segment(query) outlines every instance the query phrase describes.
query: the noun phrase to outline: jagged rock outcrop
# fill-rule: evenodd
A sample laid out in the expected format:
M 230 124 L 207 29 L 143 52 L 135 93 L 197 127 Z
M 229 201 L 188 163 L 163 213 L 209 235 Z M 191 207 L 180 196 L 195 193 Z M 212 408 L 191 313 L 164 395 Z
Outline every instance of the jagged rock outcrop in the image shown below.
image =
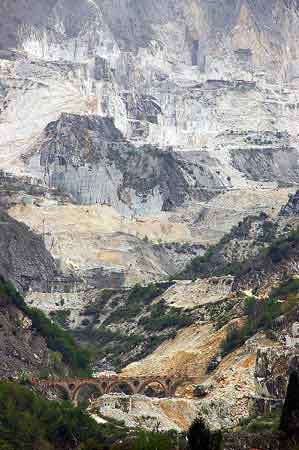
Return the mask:
M 292 7 L 288 7 L 279 0 L 272 0 L 273 15 L 268 15 L 260 6 L 246 0 L 222 3 L 220 8 L 215 8 L 213 1 L 195 2 L 167 0 L 162 5 L 156 1 L 150 5 L 143 0 L 137 7 L 135 3 L 114 1 L 107 4 L 106 0 L 75 2 L 70 6 L 69 0 L 59 0 L 42 19 L 37 14 L 35 27 L 20 25 L 19 46 L 30 55 L 50 61 L 64 60 L 71 64 L 82 64 L 81 80 L 84 85 L 82 93 L 91 100 L 91 110 L 115 117 L 116 125 L 129 136 L 137 138 L 142 137 L 161 145 L 206 146 L 217 140 L 217 146 L 227 145 L 233 137 L 226 131 L 237 129 L 250 133 L 250 130 L 260 130 L 261 124 L 265 133 L 276 131 L 273 118 L 281 122 L 280 132 L 285 125 L 291 130 L 288 121 L 292 122 L 295 117 L 292 100 L 278 90 L 276 85 L 296 77 L 296 49 L 293 44 L 292 33 L 296 35 L 296 16 Z M 238 111 L 232 115 L 224 114 L 233 101 L 238 98 Z M 280 72 L 276 70 L 276 62 L 280 57 L 283 61 Z M 272 145 L 271 139 L 261 138 L 268 145 Z M 24 18 L 25 23 L 33 24 L 34 20 Z M 280 110 L 284 112 L 283 118 L 279 120 Z M 68 19 L 72 7 L 72 18 Z M 220 99 L 214 97 L 216 91 Z M 295 58 L 289 57 L 292 51 Z
M 136 148 L 129 143 L 115 126 L 111 119 L 98 116 L 62 115 L 57 122 L 51 123 L 47 126 L 36 150 L 37 154 L 33 156 L 31 164 L 36 165 L 36 158 L 40 158 L 40 164 L 43 177 L 48 185 L 61 189 L 71 195 L 80 204 L 109 204 L 124 214 L 136 212 L 140 215 L 154 213 L 180 206 L 189 195 L 189 189 L 182 169 L 174 154 L 170 152 L 163 152 L 151 146 Z
M 259 350 L 257 356 L 257 361 L 255 375 L 257 386 L 257 395 L 265 399 L 276 400 L 281 402 L 285 399 L 287 385 L 288 381 L 288 377 L 290 374 L 291 367 L 295 360 L 298 361 L 298 354 L 296 358 L 295 350 L 284 348 L 265 348 Z
M 240 269 L 234 283 L 234 290 L 247 290 L 254 289 L 258 292 L 270 292 L 273 286 L 278 284 L 288 277 L 298 273 L 298 260 L 299 256 L 298 247 L 298 231 L 285 235 L 285 237 L 273 242 L 265 251 L 260 253 L 254 258 L 247 260 Z
M 290 196 L 289 200 L 285 206 L 281 209 L 280 215 L 283 217 L 291 218 L 294 217 L 298 217 L 299 215 L 299 191 L 295 191 L 297 192 L 295 194 Z
M 277 0 L 272 1 L 272 15 L 266 14 L 265 9 L 246 0 L 236 1 L 234 5 L 226 1 L 218 8 L 209 0 L 200 3 L 168 0 L 164 4 L 140 2 L 138 7 L 133 3 L 117 1 L 107 4 L 106 0 L 75 2 L 71 6 L 69 0 L 60 0 L 53 5 L 49 3 L 42 18 L 39 10 L 33 2 L 33 17 L 23 16 L 18 28 L 18 47 L 22 52 L 2 55 L 1 68 L 3 83 L 3 121 L 9 124 L 13 117 L 18 145 L 17 160 L 22 153 L 28 153 L 37 136 L 50 121 L 57 120 L 61 112 L 97 114 L 114 118 L 115 124 L 125 137 L 141 143 L 153 143 L 164 148 L 170 145 L 177 149 L 209 151 L 210 161 L 206 172 L 218 179 L 216 187 L 246 186 L 244 175 L 251 181 L 297 182 L 297 137 L 294 131 L 298 113 L 292 96 L 297 92 L 296 77 L 296 65 L 297 49 L 294 45 L 298 19 L 293 5 Z M 3 147 L 8 146 L 11 129 L 2 135 Z M 14 116 L 17 109 L 24 122 L 21 128 L 19 118 Z M 19 161 L 14 170 L 26 170 Z M 276 70 L 278 60 L 282 60 L 281 71 Z M 34 106 L 38 97 L 40 101 L 38 111 Z M 32 117 L 25 117 L 30 108 Z M 70 7 L 73 15 L 69 19 Z
M 0 378 L 21 378 L 23 373 L 26 377 L 30 374 L 36 376 L 40 373 L 42 369 L 45 369 L 51 365 L 51 360 L 50 353 L 47 347 L 45 340 L 32 329 L 31 322 L 18 308 L 8 302 L 1 291 L 0 300 L 0 356 L 1 360 L 0 371 Z
M 298 325 L 299 315 L 298 308 L 295 308 L 283 317 L 278 318 L 274 324 L 273 328 L 274 332 L 278 338 L 275 345 L 271 347 L 260 348 L 257 353 L 257 359 L 255 371 L 256 389 L 257 396 L 258 396 L 269 402 L 273 401 L 282 404 L 286 396 L 289 377 L 293 371 L 298 371 L 299 367 L 298 336 Z
M 266 245 L 270 245 L 277 235 L 278 224 L 274 221 L 264 212 L 257 216 L 248 216 L 223 237 L 215 246 L 210 247 L 204 255 L 194 258 L 181 273 L 176 276 L 182 279 L 191 279 L 197 277 L 203 278 L 212 276 L 237 275 L 242 269 L 244 262 L 249 261 L 259 255 Z
M 48 288 L 50 282 L 56 276 L 57 272 L 55 261 L 47 250 L 41 236 L 38 236 L 31 232 L 27 226 L 13 219 L 5 212 L 1 209 L 0 214 L 0 272 L 3 277 L 12 281 L 19 290 L 25 291 L 31 288 L 37 290 L 44 290 Z
M 107 140 L 107 136 L 90 135 L 91 129 L 85 116 L 89 116 L 89 123 L 113 119 L 115 126 L 107 141 L 122 140 L 121 153 L 136 147 L 143 156 L 136 176 L 129 167 L 137 162 L 135 156 L 123 161 L 122 173 L 109 168 L 110 178 L 104 168 L 95 167 L 84 157 L 85 164 L 76 170 L 69 164 L 67 174 L 62 156 L 52 163 L 45 180 L 72 193 L 74 199 L 85 204 L 99 201 L 112 202 L 121 212 L 145 214 L 173 209 L 184 204 L 187 216 L 202 210 L 202 202 L 225 190 L 232 199 L 236 194 L 232 189 L 246 189 L 252 194 L 263 184 L 273 189 L 273 183 L 297 183 L 296 161 L 297 137 L 294 132 L 297 115 L 292 96 L 296 91 L 295 67 L 284 47 L 287 43 L 296 53 L 290 34 L 296 35 L 296 16 L 292 5 L 273 0 L 273 16 L 269 17 L 260 6 L 244 0 L 236 2 L 233 9 L 231 3 L 223 2 L 218 10 L 210 0 L 201 3 L 169 0 L 161 4 L 114 2 L 107 4 L 106 0 L 75 2 L 60 0 L 53 5 L 49 2 L 41 15 L 41 6 L 32 1 L 31 16 L 16 11 L 14 6 L 5 3 L 6 12 L 22 18 L 14 31 L 14 38 L 18 33 L 18 51 L 11 50 L 1 53 L 0 73 L 1 85 L 1 166 L 17 173 L 26 172 L 39 177 L 41 173 L 40 158 L 33 156 L 38 148 L 52 148 L 56 122 L 66 133 L 73 119 L 73 138 L 78 137 L 77 147 L 96 146 L 94 139 Z M 198 230 L 196 237 L 204 233 L 216 239 L 247 214 L 230 212 L 224 218 L 223 205 L 220 220 L 206 213 L 192 227 Z M 148 156 L 152 151 L 148 144 L 155 144 L 167 152 L 155 161 Z M 75 143 L 57 135 L 55 146 L 71 147 Z M 278 73 L 273 62 L 278 54 L 283 60 L 282 72 Z M 169 149 L 170 144 L 176 152 L 174 162 Z M 112 151 L 111 156 L 117 166 L 118 155 Z M 286 29 L 289 33 L 285 39 L 280 36 Z M 209 212 L 216 204 L 207 204 Z M 179 219 L 185 221 L 184 211 Z M 140 179 L 139 169 L 145 173 Z M 115 194 L 115 185 L 120 187 Z M 87 128 L 89 137 L 84 136 Z

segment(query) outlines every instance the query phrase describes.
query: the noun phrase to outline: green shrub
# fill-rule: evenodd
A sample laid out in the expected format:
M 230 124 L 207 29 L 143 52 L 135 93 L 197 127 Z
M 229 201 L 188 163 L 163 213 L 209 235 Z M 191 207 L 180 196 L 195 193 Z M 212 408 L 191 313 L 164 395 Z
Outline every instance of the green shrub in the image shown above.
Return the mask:
M 111 313 L 109 317 L 105 320 L 105 326 L 112 322 L 121 322 L 124 318 L 128 319 L 133 318 L 137 316 L 142 312 L 144 308 L 152 302 L 152 300 L 162 294 L 165 290 L 165 289 L 171 285 L 171 283 L 166 283 L 165 285 L 155 284 L 150 284 L 144 287 L 138 284 L 135 285 L 130 291 L 125 305 L 121 306 Z
M 192 424 L 189 430 L 187 435 L 188 439 L 188 450 L 220 450 L 222 445 L 222 436 L 221 432 L 215 431 L 217 432 L 211 432 L 202 418 L 197 418 Z
M 94 328 L 82 330 L 80 333 L 80 338 L 88 341 L 92 348 L 94 354 L 97 360 L 108 358 L 110 363 L 112 363 L 116 369 L 121 369 L 120 356 L 135 350 L 140 346 L 142 352 L 142 346 L 144 343 L 144 336 L 135 334 L 126 334 L 118 330 L 116 331 L 110 329 L 104 326 L 100 326 L 102 327 L 94 329 Z
M 222 354 L 226 355 L 237 348 L 244 344 L 248 338 L 250 338 L 260 330 L 270 330 L 272 327 L 275 319 L 284 312 L 285 306 L 276 299 L 270 298 L 263 300 L 256 299 L 255 297 L 246 297 L 244 304 L 244 311 L 247 316 L 245 323 L 241 326 L 233 325 L 229 327 L 227 335 L 221 345 Z
M 192 323 L 192 317 L 175 308 L 170 308 L 163 299 L 157 302 L 157 296 L 159 296 L 173 283 L 169 282 L 153 284 L 146 286 L 137 285 L 129 291 L 126 295 L 125 303 L 112 312 L 97 329 L 95 321 L 85 328 L 82 327 L 74 332 L 78 340 L 82 342 L 87 342 L 91 344 L 97 360 L 107 361 L 117 370 L 139 358 L 144 357 L 157 348 L 163 341 L 175 338 L 177 330 Z M 132 330 L 137 329 L 136 325 L 137 319 L 140 333 L 132 333 Z M 124 330 L 124 324 L 128 330 L 127 334 Z M 142 331 L 142 325 L 146 333 Z
M 266 251 L 265 256 L 268 256 L 272 261 L 275 264 L 279 263 L 283 259 L 287 258 L 291 248 L 299 242 L 299 226 L 296 230 L 292 230 L 286 237 L 276 239 Z
M 246 218 L 236 226 L 220 240 L 218 244 L 209 248 L 203 256 L 197 256 L 189 263 L 183 271 L 175 275 L 172 279 L 195 279 L 199 277 L 220 276 L 230 275 L 237 276 L 248 270 L 252 265 L 251 259 L 240 261 L 238 260 L 227 263 L 223 255 L 223 247 L 233 239 L 242 239 L 247 236 L 252 222 L 256 220 L 266 219 L 264 213 L 260 215 Z M 287 258 L 291 250 L 299 241 L 299 227 L 291 232 L 286 236 L 275 239 L 277 235 L 277 225 L 268 220 L 266 220 L 262 223 L 261 232 L 257 238 L 255 244 L 259 249 L 259 255 L 256 259 L 262 258 L 266 259 L 265 264 L 269 264 L 269 262 L 276 264 Z
M 33 326 L 46 340 L 48 347 L 55 352 L 60 352 L 62 355 L 65 363 L 75 370 L 89 370 L 91 360 L 91 356 L 88 350 L 79 349 L 73 337 L 57 325 L 51 322 L 44 314 L 44 313 L 37 309 L 33 309 L 26 307 L 24 311 L 32 321 Z
M 68 448 L 77 448 L 80 444 L 84 444 L 89 439 L 93 439 L 99 443 L 105 443 L 106 439 L 104 435 L 105 428 L 98 426 L 95 421 L 90 418 L 79 409 L 66 402 L 59 403 L 45 400 L 38 395 L 23 387 L 14 383 L 6 382 L 0 382 L 0 433 L 1 439 L 0 444 L 2 449 L 25 450 L 62 450 Z
M 179 441 L 176 434 L 172 433 L 147 432 L 143 431 L 126 430 L 122 424 L 111 422 L 99 425 L 82 410 L 73 406 L 67 401 L 58 402 L 45 400 L 41 396 L 22 386 L 11 382 L 0 382 L 0 450 L 7 450 L 91 450 L 121 450 L 173 450 Z M 180 445 L 181 449 L 185 447 Z
M 139 431 L 138 435 L 132 444 L 132 450 L 172 450 L 173 446 L 173 442 L 171 438 L 165 434 L 161 433 L 148 432 L 144 431 Z
M 89 351 L 78 347 L 73 337 L 59 326 L 53 323 L 47 318 L 43 312 L 35 308 L 28 307 L 22 297 L 11 284 L 1 280 L 0 287 L 0 296 L 3 296 L 22 311 L 27 316 L 31 319 L 32 325 L 45 339 L 49 348 L 53 351 L 61 354 L 64 362 L 69 365 L 74 372 L 82 371 L 87 374 L 89 371 L 91 360 L 91 355 Z
M 257 312 L 257 299 L 254 297 L 246 297 L 244 304 L 244 310 L 246 315 L 252 317 L 256 316 Z
M 289 296 L 293 294 L 298 295 L 299 293 L 299 279 L 289 279 L 281 283 L 279 287 L 272 289 L 271 294 L 270 294 L 272 298 L 280 298 L 285 299 Z
M 50 315 L 53 321 L 57 323 L 59 325 L 64 328 L 67 328 L 68 324 L 68 320 L 71 313 L 71 311 L 69 310 L 59 310 L 55 312 L 54 312 L 51 314 Z
M 168 328 L 172 328 L 179 329 L 187 326 L 192 323 L 192 318 L 184 314 L 179 310 L 175 308 L 169 308 L 163 299 L 161 301 L 151 306 L 149 311 L 150 315 L 140 320 L 140 324 L 143 326 L 146 331 L 153 332 L 157 332 L 165 330 Z
M 279 425 L 280 417 L 278 414 L 277 416 L 273 415 L 273 416 L 258 417 L 250 422 L 247 427 L 247 430 L 252 433 L 256 433 L 264 431 L 268 431 L 270 430 L 274 432 L 278 431 Z

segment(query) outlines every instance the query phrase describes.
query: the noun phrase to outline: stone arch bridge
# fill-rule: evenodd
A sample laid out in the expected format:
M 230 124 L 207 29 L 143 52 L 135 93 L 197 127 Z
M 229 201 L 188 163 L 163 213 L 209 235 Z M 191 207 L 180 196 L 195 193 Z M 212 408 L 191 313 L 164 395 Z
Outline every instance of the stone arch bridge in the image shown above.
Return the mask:
M 123 393 L 125 388 L 126 393 L 129 395 L 139 394 L 144 395 L 147 389 L 152 385 L 158 385 L 165 397 L 174 397 L 177 387 L 191 380 L 168 377 L 129 377 L 114 375 L 112 376 L 104 376 L 97 378 L 85 378 L 81 379 L 77 378 L 71 379 L 67 379 L 33 380 L 32 383 L 41 389 L 45 393 L 51 389 L 55 389 L 62 390 L 70 401 L 76 405 L 78 404 L 78 398 L 81 390 L 86 387 L 92 387 L 101 395 L 113 393 Z

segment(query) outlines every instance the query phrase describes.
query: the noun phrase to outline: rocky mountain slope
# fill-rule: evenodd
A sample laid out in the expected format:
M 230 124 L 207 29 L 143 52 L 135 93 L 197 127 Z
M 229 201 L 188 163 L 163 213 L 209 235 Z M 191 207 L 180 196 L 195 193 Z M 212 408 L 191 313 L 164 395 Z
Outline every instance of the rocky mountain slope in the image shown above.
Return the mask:
M 24 374 L 30 373 L 33 375 L 38 375 L 42 369 L 50 366 L 50 355 L 45 342 L 41 336 L 37 335 L 31 330 L 30 321 L 23 315 L 21 311 L 14 307 L 9 305 L 1 298 L 0 326 L 1 330 L 0 336 L 1 346 L 1 365 L 0 374 L 1 378 L 7 378 L 14 377 L 18 380 Z
M 109 408 L 135 424 L 142 407 L 151 417 L 160 411 L 164 427 L 184 428 L 200 410 L 215 426 L 228 427 L 251 415 L 256 393 L 255 367 L 263 379 L 265 365 L 259 363 L 259 348 L 268 347 L 283 350 L 289 332 L 283 321 L 296 322 L 289 309 L 296 304 L 297 287 L 290 298 L 272 296 L 273 288 L 292 284 L 298 272 L 298 122 L 298 6 L 296 1 L 200 0 L 131 1 L 127 0 L 72 0 L 3 2 L 0 7 L 0 199 L 1 205 L 0 272 L 26 294 L 27 304 L 44 310 L 48 316 L 71 332 L 80 343 L 92 345 L 95 357 L 94 370 L 123 369 L 125 374 L 158 374 L 193 377 L 195 383 L 187 382 L 178 394 L 184 396 L 178 414 L 176 402 L 161 401 L 150 414 L 153 403 L 143 398 L 133 419 L 128 417 L 126 401 L 123 408 Z M 276 325 L 280 313 L 283 322 Z M 248 328 L 250 317 L 254 326 Z
M 38 376 L 43 371 L 56 371 L 54 364 L 54 358 L 47 344 L 45 337 L 40 334 L 33 325 L 32 321 L 29 317 L 16 302 L 13 294 L 7 287 L 3 279 L 1 277 L 0 308 L 0 336 L 1 348 L 0 353 L 1 359 L 0 378 L 19 379 L 27 380 L 31 376 Z
M 88 350 L 79 347 L 72 336 L 50 320 L 46 316 L 40 309 L 28 307 L 23 297 L 14 287 L 12 283 L 7 281 L 1 276 L 0 281 L 0 308 L 1 324 L 0 328 L 1 354 L 2 361 L 0 377 L 6 379 L 12 378 L 25 383 L 32 382 L 38 378 L 76 376 L 86 376 L 90 374 L 91 357 Z
M 0 265 L 1 275 L 7 279 L 9 279 L 15 283 L 16 287 L 22 291 L 26 291 L 30 288 L 43 291 L 48 288 L 49 281 L 55 278 L 57 273 L 55 261 L 47 250 L 41 237 L 31 232 L 27 226 L 15 220 L 5 212 L 1 210 L 0 217 L 0 225 L 1 231 L 0 244 L 0 255 L 1 261 Z
M 126 228 L 127 235 L 109 235 L 109 242 L 102 240 L 100 250 L 88 262 L 88 257 L 95 245 L 93 237 L 85 236 L 88 250 L 87 256 L 74 249 L 70 266 L 88 266 L 97 273 L 114 268 L 119 285 L 169 276 L 182 268 L 180 249 L 148 248 L 144 263 L 139 256 L 141 243 L 136 237 L 135 221 L 151 222 L 140 231 L 140 237 L 158 242 L 209 244 L 218 240 L 232 227 L 249 214 L 277 210 L 285 201 L 288 190 L 280 186 L 297 184 L 296 137 L 292 124 L 296 122 L 296 75 L 290 54 L 285 52 L 287 31 L 296 35 L 296 12 L 292 5 L 273 1 L 272 17 L 264 16 L 262 7 L 245 1 L 237 1 L 232 14 L 230 4 L 224 1 L 219 11 L 212 2 L 166 2 L 162 5 L 125 2 L 112 3 L 85 1 L 72 3 L 72 16 L 69 16 L 70 2 L 61 0 L 53 4 L 48 2 L 42 14 L 41 6 L 31 2 L 31 16 L 5 2 L 5 17 L 15 17 L 15 21 L 9 19 L 8 24 L 14 31 L 6 44 L 7 51 L 1 53 L 1 168 L 18 175 L 25 174 L 41 179 L 47 189 L 55 187 L 70 197 L 68 201 L 86 205 L 110 205 L 121 215 L 133 218 Z M 58 248 L 57 240 L 67 242 L 70 238 L 65 232 L 58 237 L 55 229 L 47 248 L 66 265 L 70 255 L 63 244 Z M 35 210 L 30 212 L 30 221 L 18 211 L 18 218 L 40 230 L 43 225 Z M 67 211 L 54 208 L 55 227 L 69 217 Z M 284 69 L 280 75 L 272 68 L 277 56 L 283 55 Z M 84 209 L 78 208 L 75 221 L 89 225 Z M 193 248 L 184 252 L 184 263 L 203 249 Z M 166 259 L 179 260 L 178 264 L 167 266 Z M 158 231 L 152 227 L 152 220 L 162 224 Z M 293 49 L 293 39 L 289 39 L 290 53 Z M 112 212 L 103 213 L 105 222 Z
M 182 377 L 186 379 L 186 384 L 179 389 L 178 395 L 192 398 L 194 410 L 205 415 L 213 426 L 230 427 L 238 423 L 240 418 L 249 417 L 262 401 L 279 401 L 284 397 L 286 387 L 282 380 L 287 380 L 288 362 L 294 357 L 294 350 L 288 347 L 293 325 L 297 319 L 298 284 L 295 278 L 296 274 L 297 222 L 297 210 L 298 194 L 291 196 L 274 221 L 264 214 L 245 219 L 204 256 L 199 258 L 184 273 L 185 277 L 198 278 L 194 281 L 172 281 L 168 286 L 162 284 L 150 287 L 136 288 L 130 291 L 118 290 L 91 291 L 84 298 L 85 303 L 77 311 L 67 297 L 62 295 L 63 305 L 56 297 L 56 306 L 50 306 L 47 296 L 29 295 L 27 301 L 36 306 L 40 305 L 54 319 L 73 331 L 79 341 L 95 345 L 98 370 L 119 368 L 132 361 L 139 360 L 124 368 L 124 374 L 132 376 L 149 376 L 154 373 L 161 376 Z M 148 400 L 140 398 L 128 416 L 125 402 L 115 403 L 115 399 L 106 397 L 94 406 L 102 413 L 125 419 L 128 424 L 138 422 L 138 411 L 149 408 Z M 154 405 L 160 408 L 159 418 L 166 428 L 170 421 L 178 426 L 178 417 L 169 410 L 165 416 L 164 402 L 160 401 Z M 230 351 L 224 350 L 227 337 L 236 326 L 242 330 L 244 321 L 248 328 L 242 337 L 231 338 Z M 275 369 L 266 370 L 276 359 L 280 360 L 279 377 Z M 254 291 L 257 300 L 253 310 L 247 304 Z M 188 414 L 189 400 L 181 403 L 181 410 Z M 151 427 L 152 421 L 144 419 L 143 425 Z M 97 341 L 102 343 L 101 352 L 97 351 Z M 277 359 L 270 358 L 273 348 Z M 260 308 L 271 308 L 264 313 Z M 150 418 L 156 414 L 153 408 Z

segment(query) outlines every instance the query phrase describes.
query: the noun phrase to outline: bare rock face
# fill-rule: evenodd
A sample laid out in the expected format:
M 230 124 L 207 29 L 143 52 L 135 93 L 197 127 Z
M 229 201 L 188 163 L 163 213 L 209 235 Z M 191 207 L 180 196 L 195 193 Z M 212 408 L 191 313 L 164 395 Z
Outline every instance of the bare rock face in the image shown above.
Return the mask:
M 267 349 L 261 349 L 258 351 L 255 376 L 257 384 L 257 394 L 264 398 L 275 399 L 283 401 L 285 397 L 287 387 L 289 371 L 290 371 L 290 364 L 294 364 L 294 359 L 298 359 L 292 350 L 286 349 L 269 348 Z
M 284 317 L 278 318 L 274 326 L 274 328 L 279 340 L 273 348 L 267 347 L 258 349 L 255 375 L 257 391 L 257 395 L 266 399 L 283 401 L 285 399 L 287 392 L 288 381 L 291 374 L 298 371 L 299 363 L 298 340 L 298 318 L 299 320 L 298 308 L 294 308 L 291 312 Z
M 48 288 L 50 282 L 56 275 L 56 265 L 54 260 L 46 249 L 43 241 L 41 237 L 36 235 L 29 230 L 27 226 L 13 219 L 6 213 L 2 211 L 0 213 L 0 272 L 3 277 L 12 281 L 19 290 L 25 291 L 31 288 L 38 290 L 43 290 Z
M 41 15 L 41 4 L 37 7 L 34 0 L 30 0 L 31 15 L 22 14 L 22 7 L 16 16 L 15 33 L 18 37 L 18 52 L 4 52 L 1 56 L 0 71 L 3 133 L 0 144 L 6 152 L 13 132 L 18 146 L 1 162 L 16 171 L 30 170 L 23 165 L 21 155 L 29 155 L 47 124 L 58 119 L 61 113 L 82 114 L 95 114 L 105 117 L 113 117 L 115 125 L 131 143 L 157 145 L 165 150 L 169 146 L 187 153 L 207 150 L 210 158 L 207 162 L 203 153 L 197 158 L 203 160 L 202 169 L 206 174 L 204 186 L 209 189 L 254 186 L 258 183 L 298 183 L 297 150 L 298 138 L 295 132 L 298 117 L 295 99 L 297 92 L 297 17 L 295 4 L 273 0 L 269 3 L 252 3 L 247 0 L 223 1 L 220 7 L 210 0 L 199 3 L 194 1 L 137 2 L 96 0 L 74 1 L 60 0 L 53 5 L 49 2 Z M 5 3 L 6 13 L 15 14 L 15 8 Z
M 6 303 L 1 295 L 0 306 L 0 355 L 1 359 L 0 378 L 19 378 L 22 373 L 29 374 L 37 376 L 41 370 L 47 367 L 50 362 L 50 354 L 45 341 L 42 337 L 35 333 L 31 326 L 30 320 L 17 308 Z
M 93 104 L 92 109 L 102 114 L 115 117 L 116 124 L 128 137 L 145 139 L 160 145 L 173 145 L 195 147 L 214 146 L 216 137 L 218 147 L 227 146 L 231 138 L 226 131 L 231 130 L 246 132 L 257 130 L 265 134 L 288 129 L 296 116 L 291 98 L 287 92 L 279 92 L 278 85 L 296 77 L 297 50 L 295 43 L 297 19 L 294 6 L 275 0 L 270 4 L 254 3 L 244 0 L 222 2 L 220 8 L 214 1 L 194 2 L 168 0 L 162 3 L 156 1 L 149 3 L 144 0 L 138 3 L 118 0 L 111 2 L 104 0 L 76 2 L 61 0 L 46 10 L 42 19 L 36 10 L 35 26 L 24 16 L 24 22 L 31 25 L 20 27 L 19 46 L 29 55 L 53 62 L 61 60 L 81 71 L 82 92 Z M 281 71 L 276 70 L 278 60 L 282 60 Z M 232 114 L 226 115 L 227 108 L 233 109 Z M 238 105 L 235 111 L 235 101 Z
M 53 186 L 70 194 L 80 204 L 108 204 L 123 213 L 127 214 L 136 211 L 140 215 L 158 212 L 180 206 L 188 195 L 188 186 L 182 169 L 174 154 L 169 152 L 162 152 L 156 148 L 149 146 L 135 148 L 124 138 L 111 119 L 98 116 L 62 115 L 58 121 L 48 125 L 38 145 L 37 154 L 32 157 L 34 166 L 36 157 L 40 158 L 40 165 L 48 185 Z
M 297 151 L 296 148 L 284 147 L 272 148 L 268 146 L 264 148 L 262 147 L 243 150 L 237 150 L 231 153 L 234 166 L 242 172 L 249 178 L 262 181 L 270 182 L 274 180 L 284 183 L 291 182 L 298 183 L 298 179 L 299 171 Z
M 291 195 L 288 202 L 281 210 L 280 215 L 283 217 L 295 217 L 299 215 L 299 191 L 298 191 L 293 195 Z

